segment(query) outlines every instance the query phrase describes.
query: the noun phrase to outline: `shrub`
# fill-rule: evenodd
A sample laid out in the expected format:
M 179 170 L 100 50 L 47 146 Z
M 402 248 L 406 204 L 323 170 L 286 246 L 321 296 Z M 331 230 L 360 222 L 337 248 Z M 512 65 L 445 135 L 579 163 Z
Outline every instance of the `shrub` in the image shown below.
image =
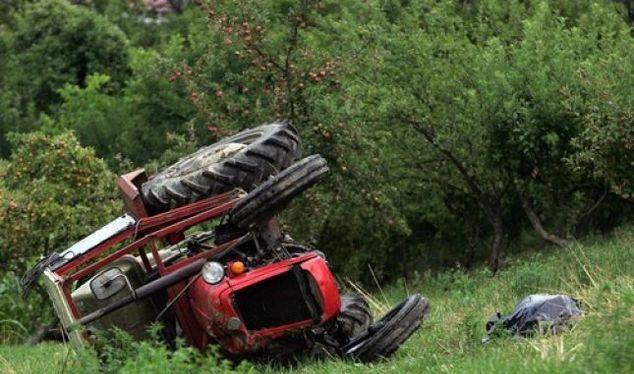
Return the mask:
M 634 43 L 628 26 L 610 3 L 602 2 L 591 6 L 569 7 L 570 3 L 482 1 L 463 7 L 452 1 L 433 2 L 419 1 L 403 4 L 391 3 L 387 20 L 373 19 L 355 34 L 344 34 L 348 45 L 373 45 L 348 60 L 345 90 L 349 101 L 360 104 L 352 114 L 355 121 L 364 123 L 365 133 L 384 130 L 403 147 L 389 147 L 390 152 L 401 155 L 401 163 L 392 164 L 387 170 L 399 170 L 392 178 L 419 213 L 425 215 L 425 206 L 408 197 L 437 199 L 450 215 L 461 221 L 461 233 L 480 232 L 492 239 L 489 260 L 491 268 L 495 271 L 500 253 L 509 237 L 514 237 L 523 225 L 530 224 L 542 239 L 566 247 L 568 238 L 604 202 L 606 184 L 627 199 L 631 176 L 611 161 L 628 169 L 631 143 L 630 89 L 629 78 L 623 75 L 631 63 L 621 56 L 631 56 Z M 431 215 L 422 224 L 431 224 L 433 230 L 449 236 L 453 227 Z M 411 176 L 418 184 L 404 184 L 397 179 Z M 587 76 L 584 71 L 602 70 Z M 628 211 L 622 206 L 619 214 L 624 215 Z M 410 226 L 412 233 L 420 228 Z M 561 18 L 566 13 L 571 19 Z
M 20 272 L 41 255 L 61 250 L 110 220 L 117 214 L 118 206 L 114 187 L 115 177 L 108 169 L 103 161 L 96 157 L 93 150 L 82 147 L 71 133 L 65 133 L 55 136 L 47 136 L 42 133 L 32 133 L 20 135 L 14 134 L 10 139 L 14 148 L 10 161 L 3 173 L 3 184 L 0 189 L 0 261 L 3 271 L 13 270 Z
M 22 343 L 34 328 L 36 328 L 39 322 L 45 321 L 51 317 L 48 309 L 41 306 L 48 301 L 41 293 L 33 292 L 26 298 L 21 297 L 21 288 L 20 279 L 14 272 L 3 272 L 0 278 L 0 344 L 9 344 Z
M 100 343 L 97 348 L 103 369 L 107 373 L 138 373 L 142 372 L 163 373 L 181 372 L 188 373 L 196 373 L 202 370 L 217 373 L 252 372 L 253 368 L 246 362 L 236 365 L 221 357 L 216 349 L 210 348 L 202 352 L 193 347 L 185 346 L 183 341 L 179 341 L 175 350 L 170 350 L 161 340 L 161 325 L 152 325 L 150 329 L 150 340 L 134 342 L 128 333 L 117 329 L 113 337 Z

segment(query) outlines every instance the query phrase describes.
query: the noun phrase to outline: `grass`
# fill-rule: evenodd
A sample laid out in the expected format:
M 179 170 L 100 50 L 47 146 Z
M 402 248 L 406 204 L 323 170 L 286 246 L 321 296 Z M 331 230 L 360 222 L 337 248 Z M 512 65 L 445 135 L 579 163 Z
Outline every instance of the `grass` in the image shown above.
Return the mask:
M 341 361 L 306 361 L 287 367 L 264 365 L 240 369 L 260 372 L 295 371 L 306 373 L 342 372 L 346 373 L 385 372 L 474 372 L 479 373 L 540 372 L 592 372 L 619 373 L 634 372 L 634 227 L 617 231 L 612 237 L 578 244 L 567 250 L 548 250 L 512 257 L 506 268 L 493 277 L 484 269 L 467 272 L 460 270 L 447 271 L 437 274 L 411 274 L 408 281 L 402 281 L 374 294 L 374 303 L 377 313 L 389 303 L 394 303 L 409 293 L 420 292 L 432 302 L 431 313 L 421 329 L 388 361 L 370 365 L 364 365 Z M 530 293 L 567 293 L 581 300 L 584 306 L 585 316 L 568 332 L 559 335 L 541 336 L 520 340 L 500 337 L 487 344 L 481 343 L 487 318 L 497 311 L 508 313 L 521 298 Z M 45 344 L 33 347 L 0 346 L 0 372 L 25 373 L 46 371 L 61 372 L 67 354 L 66 371 L 71 372 L 86 369 L 66 346 L 59 344 Z M 128 365 L 129 372 L 147 372 L 142 363 L 144 358 L 136 356 L 134 365 Z M 169 372 L 173 368 L 166 357 L 164 363 L 152 366 L 154 372 Z M 200 372 L 200 367 L 193 365 L 183 371 Z M 155 362 L 161 359 L 146 353 Z
M 46 343 L 34 347 L 20 346 L 0 346 L 0 373 L 28 373 L 61 372 L 67 355 L 72 360 L 66 347 L 60 344 L 54 344 Z

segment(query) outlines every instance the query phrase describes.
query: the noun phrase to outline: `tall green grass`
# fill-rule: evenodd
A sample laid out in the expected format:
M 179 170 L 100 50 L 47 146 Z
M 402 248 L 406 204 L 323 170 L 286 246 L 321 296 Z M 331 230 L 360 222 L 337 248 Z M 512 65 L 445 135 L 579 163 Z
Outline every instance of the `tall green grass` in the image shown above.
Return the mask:
M 364 372 L 370 369 L 376 371 L 420 372 L 424 371 L 437 372 L 596 372 L 617 373 L 634 372 L 634 229 L 628 228 L 617 231 L 611 238 L 576 245 L 566 250 L 550 250 L 512 258 L 507 268 L 494 277 L 486 270 L 466 272 L 460 270 L 448 271 L 435 275 L 423 274 L 408 282 L 402 281 L 384 291 L 387 298 L 392 304 L 408 293 L 419 292 L 430 299 L 432 307 L 431 312 L 423 327 L 400 349 L 394 359 L 368 367 L 339 362 L 312 363 L 296 367 L 303 372 Z M 565 293 L 580 299 L 586 315 L 567 333 L 520 340 L 499 337 L 486 345 L 481 343 L 487 318 L 497 311 L 508 314 L 520 299 L 531 293 Z M 375 293 L 375 299 L 381 303 L 382 293 Z
M 52 312 L 47 308 L 42 307 L 43 302 L 48 302 L 48 298 L 44 297 L 43 292 L 31 292 L 26 299 L 22 297 L 20 279 L 16 274 L 9 272 L 0 274 L 0 345 L 14 343 L 24 341 L 29 334 L 30 330 L 37 326 L 39 320 L 44 320 L 48 317 L 52 317 Z
M 634 370 L 634 228 L 619 229 L 609 238 L 589 240 L 565 250 L 547 249 L 510 258 L 506 268 L 494 277 L 486 270 L 465 271 L 453 270 L 435 274 L 415 274 L 415 268 L 407 279 L 372 294 L 372 304 L 377 314 L 406 295 L 416 292 L 424 294 L 431 302 L 432 309 L 422 328 L 388 361 L 370 365 L 335 360 L 322 362 L 308 360 L 289 366 L 267 365 L 240 367 L 240 371 L 288 372 L 297 370 L 304 373 L 343 372 L 474 372 L 479 373 L 540 372 L 585 372 L 626 373 Z M 487 318 L 497 311 L 508 313 L 520 299 L 530 293 L 566 293 L 581 300 L 585 315 L 570 331 L 557 335 L 537 336 L 527 339 L 496 338 L 487 344 L 481 343 Z M 33 348 L 0 346 L 0 372 L 36 372 L 43 368 L 60 369 L 66 360 L 66 372 L 83 371 L 89 367 L 81 364 L 92 359 L 70 353 L 66 357 L 68 348 L 60 344 L 45 344 Z M 158 348 L 147 345 L 132 356 L 123 356 L 120 368 L 128 372 L 169 372 L 177 369 L 184 372 L 212 371 L 217 362 L 197 359 L 182 360 L 181 353 L 171 354 L 164 350 L 157 353 Z M 220 371 L 231 370 L 228 366 L 215 367 Z

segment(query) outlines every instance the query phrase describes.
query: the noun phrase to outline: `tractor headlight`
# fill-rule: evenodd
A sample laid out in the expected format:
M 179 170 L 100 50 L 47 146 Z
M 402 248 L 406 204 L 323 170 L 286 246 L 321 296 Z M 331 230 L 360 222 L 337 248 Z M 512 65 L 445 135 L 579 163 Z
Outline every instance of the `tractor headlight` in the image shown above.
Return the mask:
M 225 274 L 225 270 L 223 266 L 217 262 L 206 262 L 203 266 L 201 271 L 203 279 L 210 284 L 216 284 L 220 282 L 224 278 Z

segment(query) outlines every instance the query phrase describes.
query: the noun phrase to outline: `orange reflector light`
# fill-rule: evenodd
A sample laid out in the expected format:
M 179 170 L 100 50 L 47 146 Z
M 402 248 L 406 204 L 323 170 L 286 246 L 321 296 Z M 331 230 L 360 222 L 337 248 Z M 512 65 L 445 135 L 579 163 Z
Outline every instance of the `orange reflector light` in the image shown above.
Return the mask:
M 241 274 L 245 271 L 245 267 L 244 263 L 240 261 L 236 261 L 231 264 L 230 269 L 233 274 Z

